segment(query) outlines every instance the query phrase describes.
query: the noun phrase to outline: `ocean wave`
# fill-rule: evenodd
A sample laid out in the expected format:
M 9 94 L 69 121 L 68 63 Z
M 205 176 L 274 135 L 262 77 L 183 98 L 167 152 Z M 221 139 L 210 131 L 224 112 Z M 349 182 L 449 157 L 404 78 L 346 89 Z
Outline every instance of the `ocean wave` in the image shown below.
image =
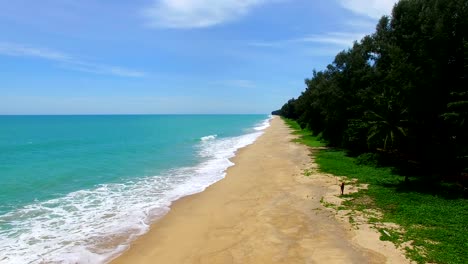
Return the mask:
M 217 136 L 215 133 L 214 135 L 210 135 L 201 137 L 200 140 L 203 141 L 213 140 L 217 138 Z
M 122 183 L 102 184 L 93 189 L 76 191 L 60 198 L 28 205 L 0 216 L 0 263 L 105 263 L 126 249 L 135 238 L 148 231 L 150 224 L 168 212 L 172 202 L 184 196 L 200 192 L 210 185 L 224 178 L 228 167 L 234 165 L 230 160 L 238 149 L 253 143 L 263 133 L 259 127 L 266 128 L 269 123 L 269 118 L 255 128 L 256 132 L 229 138 L 219 138 L 215 135 L 203 137 L 197 147 L 197 154 L 202 161 L 197 165 L 169 170 L 160 175 L 148 177 Z

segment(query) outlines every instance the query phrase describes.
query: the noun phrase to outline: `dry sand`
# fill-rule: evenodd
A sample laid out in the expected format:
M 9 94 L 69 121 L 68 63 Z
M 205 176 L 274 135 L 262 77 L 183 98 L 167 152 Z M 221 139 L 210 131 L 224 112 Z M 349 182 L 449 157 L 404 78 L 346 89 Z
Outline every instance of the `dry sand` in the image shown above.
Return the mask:
M 291 142 L 293 136 L 280 118 L 273 118 L 271 125 L 255 143 L 239 151 L 233 161 L 236 165 L 228 169 L 226 178 L 214 184 L 201 193 L 186 197 L 174 203 L 169 213 L 153 225 L 150 232 L 136 240 L 126 252 L 112 262 L 133 264 L 144 263 L 166 264 L 189 263 L 365 263 L 409 263 L 391 243 L 380 241 L 378 233 L 370 228 L 357 230 L 348 223 L 339 220 L 334 212 L 324 208 L 320 202 L 321 197 L 337 197 L 340 190 L 334 177 L 314 172 L 309 177 L 303 176 L 303 170 L 314 166 L 310 150 L 301 144 Z

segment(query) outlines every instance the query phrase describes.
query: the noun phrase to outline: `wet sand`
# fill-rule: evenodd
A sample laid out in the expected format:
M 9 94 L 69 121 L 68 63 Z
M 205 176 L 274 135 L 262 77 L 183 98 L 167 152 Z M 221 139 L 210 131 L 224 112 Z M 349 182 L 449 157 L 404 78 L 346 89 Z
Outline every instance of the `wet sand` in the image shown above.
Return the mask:
M 373 229 L 357 231 L 348 223 L 338 220 L 333 212 L 324 208 L 320 202 L 323 197 L 338 196 L 340 190 L 335 178 L 314 172 L 309 177 L 303 176 L 303 170 L 314 166 L 310 150 L 303 145 L 291 141 L 294 137 L 280 118 L 274 118 L 265 132 L 255 143 L 240 150 L 233 161 L 236 165 L 228 169 L 226 178 L 207 188 L 204 192 L 183 198 L 173 204 L 169 213 L 154 224 L 149 232 L 132 243 L 131 247 L 119 257 L 112 261 L 113 264 L 128 263 L 134 264 L 143 263 L 243 263 L 408 263 L 390 243 L 380 241 L 378 233 Z

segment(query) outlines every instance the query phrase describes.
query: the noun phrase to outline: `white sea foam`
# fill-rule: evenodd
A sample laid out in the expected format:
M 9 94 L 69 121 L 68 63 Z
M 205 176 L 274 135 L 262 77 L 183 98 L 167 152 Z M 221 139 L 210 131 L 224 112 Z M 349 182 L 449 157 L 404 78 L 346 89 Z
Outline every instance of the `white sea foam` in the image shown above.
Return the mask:
M 213 140 L 217 138 L 217 135 L 215 134 L 213 135 L 205 136 L 200 138 L 202 142 L 203 141 Z
M 273 117 L 272 115 L 269 115 L 268 119 L 267 119 L 263 121 L 255 127 L 254 126 L 254 130 L 260 131 L 264 130 L 270 126 L 270 122 Z
M 131 241 L 148 230 L 151 223 L 156 219 L 167 213 L 172 202 L 184 196 L 203 191 L 207 187 L 225 176 L 226 169 L 234 164 L 230 160 L 238 149 L 253 143 L 263 132 L 259 131 L 269 126 L 269 119 L 254 128 L 256 132 L 237 137 L 225 138 L 218 138 L 214 135 L 206 136 L 210 139 L 200 141 L 198 148 L 198 154 L 203 161 L 198 166 L 173 169 L 163 174 L 118 184 L 102 184 L 93 189 L 77 191 L 60 198 L 32 204 L 0 216 L 0 263 L 105 263 L 128 247 Z

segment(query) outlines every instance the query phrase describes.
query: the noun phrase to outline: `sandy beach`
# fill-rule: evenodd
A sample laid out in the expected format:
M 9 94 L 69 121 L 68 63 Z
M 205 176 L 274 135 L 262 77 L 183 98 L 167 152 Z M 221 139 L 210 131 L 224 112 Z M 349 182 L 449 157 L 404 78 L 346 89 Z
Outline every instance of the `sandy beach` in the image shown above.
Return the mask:
M 268 263 L 409 263 L 391 243 L 379 241 L 379 233 L 370 228 L 355 229 L 348 223 L 339 219 L 335 213 L 325 208 L 319 201 L 324 197 L 339 199 L 339 188 L 334 177 L 317 173 L 307 176 L 303 176 L 303 170 L 314 166 L 310 148 L 291 141 L 294 137 L 281 119 L 276 117 L 271 121 L 271 125 L 255 143 L 240 150 L 233 161 L 236 165 L 228 169 L 226 178 L 209 187 L 203 192 L 179 200 L 172 205 L 169 213 L 154 224 L 149 232 L 136 240 L 127 251 L 110 263 L 116 264 L 125 263 Z

